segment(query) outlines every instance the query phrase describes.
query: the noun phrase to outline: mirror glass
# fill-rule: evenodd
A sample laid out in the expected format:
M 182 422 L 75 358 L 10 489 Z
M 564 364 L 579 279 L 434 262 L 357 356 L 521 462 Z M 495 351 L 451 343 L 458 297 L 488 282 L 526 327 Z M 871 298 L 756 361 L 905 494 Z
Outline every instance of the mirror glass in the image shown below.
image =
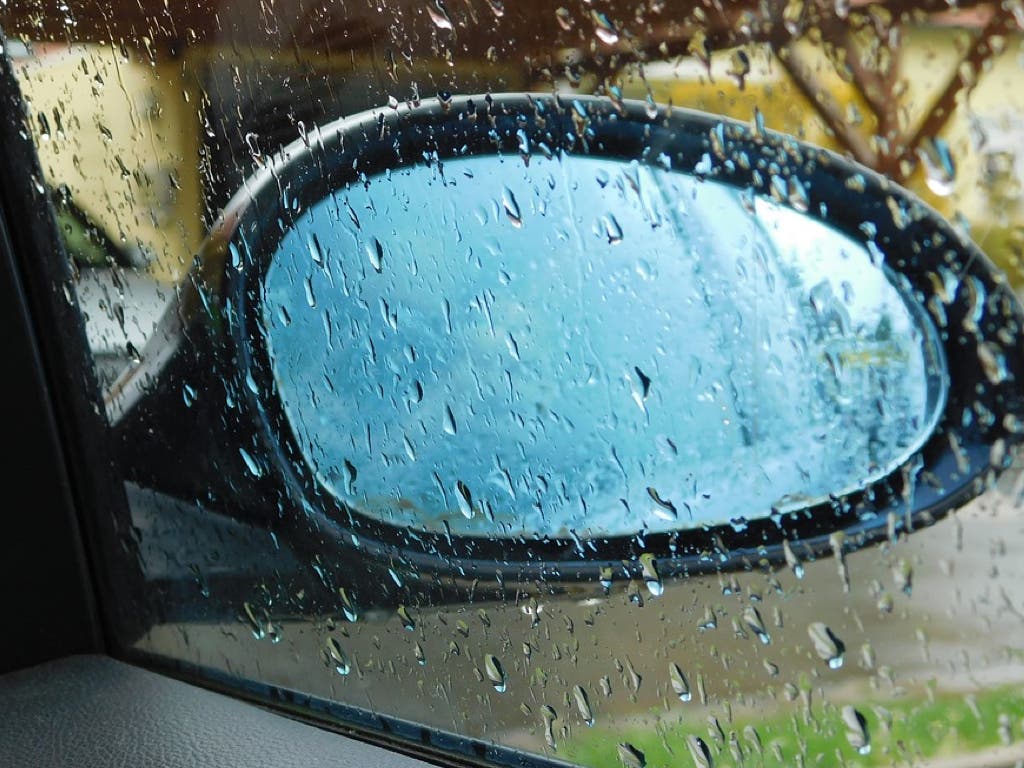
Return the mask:
M 261 322 L 283 409 L 306 461 L 325 488 L 362 514 L 397 526 L 455 535 L 586 539 L 745 521 L 856 489 L 898 467 L 929 437 L 945 403 L 945 364 L 932 324 L 880 254 L 797 210 L 728 186 L 668 169 L 598 157 L 563 155 L 549 159 L 479 156 L 397 170 L 336 192 L 309 208 L 281 240 L 265 274 Z

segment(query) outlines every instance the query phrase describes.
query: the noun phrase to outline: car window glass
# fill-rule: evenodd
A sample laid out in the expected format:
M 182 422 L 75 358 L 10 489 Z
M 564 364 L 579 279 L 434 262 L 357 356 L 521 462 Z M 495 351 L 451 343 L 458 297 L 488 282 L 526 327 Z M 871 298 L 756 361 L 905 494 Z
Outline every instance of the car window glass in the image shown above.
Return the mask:
M 422 754 L 500 765 L 551 759 L 589 766 L 1014 765 L 1024 760 L 1022 533 L 1020 298 L 1024 289 L 1024 97 L 1020 90 L 1024 16 L 1017 4 L 564 2 L 273 3 L 227 0 L 102 6 L 0 2 L 3 54 L 11 59 L 44 178 L 28 180 L 52 209 L 72 283 L 54 292 L 79 306 L 125 509 L 85 510 L 97 531 L 100 592 L 114 653 Z

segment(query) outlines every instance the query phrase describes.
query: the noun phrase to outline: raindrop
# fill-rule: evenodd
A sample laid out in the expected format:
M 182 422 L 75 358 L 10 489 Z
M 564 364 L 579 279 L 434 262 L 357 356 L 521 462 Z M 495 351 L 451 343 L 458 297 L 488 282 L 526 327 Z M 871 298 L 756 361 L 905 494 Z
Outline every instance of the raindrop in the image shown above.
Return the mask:
M 656 561 L 652 553 L 646 553 L 640 556 L 640 562 L 644 581 L 647 588 L 652 597 L 657 597 L 663 594 L 664 590 L 664 586 L 656 566 Z
M 345 470 L 346 492 L 350 495 L 355 494 L 355 484 L 358 474 L 356 467 L 348 460 L 345 458 L 344 463 Z
M 594 718 L 587 694 L 584 688 L 577 684 L 573 689 L 573 695 L 577 709 L 583 722 L 589 727 L 593 726 L 594 722 Z
M 495 691 L 499 693 L 504 693 L 507 689 L 507 679 L 503 668 L 499 660 L 492 654 L 485 655 L 485 671 L 488 678 L 493 686 Z
M 899 589 L 909 596 L 912 592 L 913 584 L 913 567 L 909 560 L 904 559 L 900 559 L 893 569 L 893 578 L 895 587 Z
M 350 664 L 347 656 L 344 652 L 336 638 L 332 637 L 328 637 L 325 643 L 325 651 L 327 656 L 328 664 L 333 665 L 336 672 L 340 675 L 344 676 L 349 674 L 350 670 Z
M 878 596 L 876 607 L 879 612 L 884 614 L 888 614 L 892 612 L 894 607 L 894 600 L 890 592 L 884 591 Z
M 647 487 L 646 491 L 649 497 L 655 502 L 656 506 L 653 510 L 654 514 L 662 519 L 669 520 L 676 520 L 678 517 L 678 511 L 674 504 L 669 500 L 663 499 L 654 487 Z
M 734 51 L 730 57 L 729 67 L 727 74 L 735 79 L 740 90 L 745 89 L 745 81 L 751 70 L 751 66 L 749 57 L 743 49 L 739 48 Z
M 783 544 L 783 550 L 786 563 L 791 569 L 797 579 L 802 579 L 804 575 L 804 567 L 798 557 L 793 550 L 789 541 L 784 539 Z
M 876 659 L 874 649 L 870 643 L 864 643 L 861 647 L 860 651 L 861 661 L 861 665 L 866 669 L 873 670 L 876 664 Z
M 943 139 L 935 138 L 926 138 L 917 152 L 924 166 L 927 187 L 935 194 L 941 196 L 947 196 L 952 193 L 955 185 L 956 171 L 955 165 L 947 143 Z
M 506 345 L 509 351 L 509 352 L 516 361 L 521 361 L 520 353 L 518 343 L 511 333 L 506 334 Z
M 342 602 L 342 610 L 345 617 L 349 622 L 356 622 L 358 619 L 358 610 L 355 605 L 350 596 L 345 588 L 339 588 L 338 592 Z
M 710 749 L 703 739 L 695 735 L 691 735 L 687 737 L 687 744 L 691 757 L 696 768 L 713 768 L 714 762 Z
M 844 643 L 822 622 L 813 622 L 808 627 L 808 634 L 814 646 L 815 651 L 822 660 L 826 661 L 830 669 L 838 669 L 843 666 L 845 649 Z
M 683 702 L 691 701 L 692 695 L 688 681 L 685 675 L 677 664 L 671 663 L 669 667 L 669 673 L 671 685 L 678 698 Z
M 640 395 L 643 400 L 646 400 L 649 394 L 652 380 L 638 367 L 633 367 L 641 386 Z M 648 493 L 652 493 L 652 489 L 648 488 Z
M 594 9 L 590 12 L 595 25 L 595 32 L 598 38 L 603 42 L 609 45 L 613 45 L 617 43 L 619 39 L 619 35 L 618 31 L 607 15 Z
M 409 460 L 415 462 L 417 458 L 415 447 L 408 436 L 403 436 L 403 448 Z
M 397 613 L 401 621 L 404 628 L 408 631 L 414 631 L 416 627 L 416 622 L 410 614 L 406 606 L 400 605 L 397 610 Z
M 771 642 L 770 634 L 766 631 L 763 621 L 757 608 L 753 606 L 748 606 L 743 613 L 743 619 L 746 624 L 755 634 L 762 643 L 766 645 Z
M 254 477 L 258 478 L 262 477 L 263 473 L 262 469 L 253 457 L 243 448 L 239 448 L 239 453 L 245 464 L 247 469 Z
M 315 264 L 322 267 L 324 263 L 323 250 L 315 233 L 311 233 L 307 239 L 307 245 L 312 259 Z
M 424 651 L 422 647 L 418 641 L 414 647 L 414 655 L 417 662 L 420 666 L 426 666 L 426 659 Z
M 709 631 L 717 628 L 717 617 L 714 610 L 709 606 L 705 606 L 704 616 L 698 626 L 699 631 Z
M 394 52 L 390 47 L 385 50 L 385 68 L 388 75 L 394 82 L 398 82 L 397 69 L 397 64 Z
M 453 436 L 457 434 L 457 426 L 454 415 L 450 406 L 446 405 L 445 410 L 443 425 L 444 432 Z
M 264 623 L 257 617 L 255 607 L 247 601 L 243 603 L 244 619 L 249 627 L 254 638 L 258 640 L 262 639 L 267 635 L 264 627 Z
M 557 714 L 551 706 L 544 704 L 541 708 L 541 713 L 544 725 L 544 733 L 545 741 L 550 748 L 556 749 L 556 742 L 554 737 L 553 724 L 557 718 Z
M 427 12 L 435 26 L 440 29 L 447 30 L 453 30 L 453 25 L 451 19 L 443 3 L 439 0 L 433 0 L 427 3 Z
M 470 520 L 474 514 L 472 495 L 467 485 L 460 480 L 456 482 L 457 495 L 456 497 L 460 512 L 465 517 Z
M 842 719 L 846 727 L 846 738 L 849 744 L 861 755 L 867 755 L 870 751 L 870 738 L 866 720 L 862 714 L 852 706 L 847 705 L 842 708 Z
M 377 273 L 381 273 L 383 268 L 384 250 L 382 245 L 377 238 L 373 238 L 371 243 L 366 244 L 365 249 L 367 257 L 372 267 Z
M 627 656 L 625 667 L 628 677 L 629 683 L 633 692 L 637 693 L 642 683 L 642 677 L 636 670 L 630 659 Z
M 602 218 L 604 233 L 607 239 L 608 243 L 613 245 L 618 244 L 623 240 L 623 232 L 621 226 L 613 214 L 608 214 Z
M 746 725 L 743 730 L 743 735 L 744 739 L 753 751 L 760 755 L 763 753 L 763 746 L 759 735 L 753 725 Z
M 522 215 L 518 204 L 513 193 L 507 188 L 505 188 L 502 201 L 505 212 L 509 220 L 515 228 L 520 228 L 523 224 Z
M 644 753 L 629 743 L 623 742 L 617 745 L 617 751 L 620 762 L 624 768 L 645 768 L 646 764 L 646 759 Z
M 788 180 L 788 200 L 794 209 L 803 212 L 808 211 L 810 204 L 809 196 L 805 188 L 798 178 L 791 176 Z

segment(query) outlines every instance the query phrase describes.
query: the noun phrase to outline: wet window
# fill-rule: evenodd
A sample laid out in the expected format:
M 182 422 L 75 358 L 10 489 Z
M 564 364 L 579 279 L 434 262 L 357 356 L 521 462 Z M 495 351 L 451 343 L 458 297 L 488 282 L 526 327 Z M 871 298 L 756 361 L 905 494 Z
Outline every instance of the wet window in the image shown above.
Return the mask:
M 356 509 L 400 526 L 494 537 L 611 536 L 720 523 L 856 488 L 899 465 L 932 429 L 944 397 L 941 359 L 931 322 L 915 312 L 865 247 L 768 200 L 743 201 L 737 190 L 668 171 L 585 157 L 496 161 L 486 156 L 379 177 L 315 204 L 282 239 L 267 268 L 262 320 L 284 411 L 321 483 Z M 310 390 L 342 371 L 351 382 L 328 397 L 310 397 Z M 339 205 L 357 217 L 337 216 Z
M 547 759 L 587 766 L 1014 765 L 1024 761 L 1024 595 L 1021 591 L 1024 485 L 1016 455 L 1024 434 L 1024 209 L 1022 205 L 1024 10 L 1013 3 L 638 3 L 310 3 L 294 10 L 247 0 L 202 0 L 182 8 L 143 0 L 127 8 L 0 3 L 3 53 L 12 63 L 43 176 L 31 179 L 64 245 L 62 297 L 77 303 L 116 471 L 119 505 L 92 511 L 105 614 L 121 658 L 210 680 L 404 749 L 505 765 Z

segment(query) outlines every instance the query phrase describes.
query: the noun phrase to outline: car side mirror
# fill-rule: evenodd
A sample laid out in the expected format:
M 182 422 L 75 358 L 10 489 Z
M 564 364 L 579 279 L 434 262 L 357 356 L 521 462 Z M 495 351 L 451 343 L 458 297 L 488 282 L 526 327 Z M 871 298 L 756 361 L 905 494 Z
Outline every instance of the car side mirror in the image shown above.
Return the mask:
M 297 509 L 334 539 L 381 560 L 398 557 L 417 571 L 471 578 L 603 582 L 624 576 L 645 578 L 657 591 L 662 576 L 791 562 L 909 532 L 968 502 L 1008 465 L 1024 431 L 1022 310 L 1004 278 L 973 244 L 908 191 L 836 155 L 761 128 L 691 111 L 581 97 L 498 95 L 437 101 L 358 115 L 308 132 L 244 183 L 209 238 L 168 332 L 190 340 L 179 352 L 156 354 L 118 391 L 117 428 L 129 435 L 202 388 L 189 381 L 215 370 L 224 394 L 209 411 L 221 426 L 219 461 L 170 478 L 155 469 L 139 478 L 180 490 L 218 481 L 231 514 L 279 519 Z

